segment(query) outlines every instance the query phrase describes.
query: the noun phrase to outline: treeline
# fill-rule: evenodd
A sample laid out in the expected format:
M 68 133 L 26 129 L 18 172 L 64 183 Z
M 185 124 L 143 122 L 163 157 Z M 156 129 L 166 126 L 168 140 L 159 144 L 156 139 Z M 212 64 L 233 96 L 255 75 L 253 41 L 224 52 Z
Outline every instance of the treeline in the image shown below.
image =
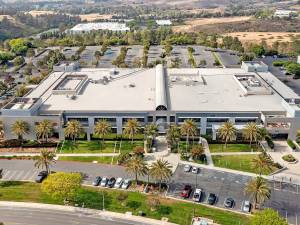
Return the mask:
M 225 48 L 242 52 L 244 51 L 242 44 L 237 38 L 228 37 L 224 37 L 216 35 L 210 35 L 203 33 L 174 33 L 169 27 L 162 27 L 160 28 L 151 30 L 149 29 L 140 30 L 125 32 L 101 31 L 97 31 L 86 33 L 76 34 L 58 33 L 52 33 L 41 35 L 42 41 L 37 40 L 36 45 L 41 47 L 56 46 L 76 46 L 101 45 L 105 44 L 105 46 L 124 45 L 164 45 L 167 43 L 171 45 L 201 45 L 214 48 L 220 47 L 221 48 Z

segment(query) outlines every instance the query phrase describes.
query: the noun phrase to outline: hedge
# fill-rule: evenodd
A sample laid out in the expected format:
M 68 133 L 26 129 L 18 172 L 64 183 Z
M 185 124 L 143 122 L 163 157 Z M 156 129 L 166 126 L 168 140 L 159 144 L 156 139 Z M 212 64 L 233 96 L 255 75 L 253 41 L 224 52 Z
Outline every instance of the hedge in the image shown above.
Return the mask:
M 296 145 L 294 143 L 290 138 L 289 140 L 288 138 L 287 143 L 293 150 L 296 149 Z

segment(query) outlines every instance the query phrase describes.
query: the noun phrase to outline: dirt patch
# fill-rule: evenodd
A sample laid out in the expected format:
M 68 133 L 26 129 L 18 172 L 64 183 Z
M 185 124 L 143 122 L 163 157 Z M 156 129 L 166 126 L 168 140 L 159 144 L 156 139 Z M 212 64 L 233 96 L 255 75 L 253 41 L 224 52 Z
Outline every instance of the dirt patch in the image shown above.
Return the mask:
M 46 11 L 33 10 L 28 12 L 26 12 L 34 17 L 42 15 L 52 15 L 57 14 L 56 12 L 52 11 L 48 11 L 44 10 Z
M 300 33 L 292 32 L 233 32 L 235 33 L 229 33 L 224 35 L 227 36 L 236 37 L 243 43 L 250 43 L 250 42 L 254 43 L 258 43 L 264 40 L 265 41 L 266 41 L 268 45 L 270 45 L 277 41 L 280 42 L 290 42 L 294 39 L 292 38 L 300 37 Z
M 103 19 L 103 20 L 107 19 L 111 19 L 113 15 L 110 14 L 102 15 L 95 13 L 91 13 L 93 14 L 82 14 L 78 15 L 82 21 L 85 21 L 90 22 Z
M 15 21 L 15 20 L 12 16 L 8 15 L 0 15 L 0 21 L 2 21 L 5 17 L 10 21 L 16 22 Z
M 207 25 L 221 24 L 228 23 L 239 22 L 243 21 L 247 21 L 251 19 L 251 17 L 245 16 L 242 16 L 238 17 L 226 17 L 212 18 L 194 19 L 185 21 L 185 24 L 183 25 L 174 26 L 173 29 L 176 32 L 193 32 L 199 28 L 200 26 Z

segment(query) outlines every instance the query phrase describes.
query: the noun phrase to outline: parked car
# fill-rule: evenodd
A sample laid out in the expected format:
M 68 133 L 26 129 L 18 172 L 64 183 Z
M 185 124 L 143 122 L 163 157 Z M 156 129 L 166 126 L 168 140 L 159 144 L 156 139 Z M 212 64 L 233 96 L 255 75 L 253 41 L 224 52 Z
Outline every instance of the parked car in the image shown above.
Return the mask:
M 131 181 L 130 179 L 129 179 L 125 179 L 121 187 L 123 189 L 128 189 L 129 185 L 130 187 Z
M 100 184 L 101 187 L 105 187 L 107 185 L 108 179 L 107 177 L 103 177 Z
M 234 204 L 234 200 L 231 198 L 226 198 L 224 202 L 224 206 L 227 208 L 233 208 Z
M 123 182 L 123 178 L 119 177 L 118 179 L 117 177 L 114 187 L 117 188 L 121 188 Z
M 100 183 L 102 179 L 100 176 L 97 176 L 93 182 L 92 185 L 94 186 L 98 186 Z
M 215 204 L 216 200 L 217 200 L 217 196 L 213 193 L 209 193 L 208 200 L 207 198 L 207 203 L 211 205 Z
M 189 198 L 190 195 L 192 191 L 192 187 L 189 185 L 185 185 L 180 195 L 181 197 L 185 198 Z
M 189 165 L 185 165 L 184 168 L 184 172 L 190 172 L 191 168 L 191 166 Z
M 249 213 L 251 209 L 251 205 L 250 201 L 244 201 L 242 207 L 242 211 L 245 212 Z
M 202 189 L 197 188 L 197 190 L 196 188 L 193 196 L 193 201 L 198 202 L 202 201 L 201 200 L 202 193 Z
M 110 188 L 114 187 L 114 185 L 116 181 L 117 180 L 113 177 L 109 179 L 107 183 L 107 186 Z
M 40 171 L 35 179 L 35 182 L 40 183 L 48 176 L 48 172 L 46 171 Z
M 192 173 L 197 174 L 199 173 L 199 168 L 197 167 L 192 167 Z

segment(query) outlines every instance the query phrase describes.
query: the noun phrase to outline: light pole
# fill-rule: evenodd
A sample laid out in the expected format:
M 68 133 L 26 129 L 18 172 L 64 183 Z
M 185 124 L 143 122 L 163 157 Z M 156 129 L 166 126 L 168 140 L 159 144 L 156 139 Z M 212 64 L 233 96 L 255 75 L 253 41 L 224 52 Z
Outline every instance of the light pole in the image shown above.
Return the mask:
M 195 175 L 195 192 L 197 188 L 197 180 L 198 170 L 197 173 Z M 193 219 L 195 216 L 195 209 L 196 203 L 194 200 L 193 209 Z
M 105 211 L 105 207 L 104 209 L 105 204 L 104 195 L 104 191 L 102 189 L 102 211 Z

